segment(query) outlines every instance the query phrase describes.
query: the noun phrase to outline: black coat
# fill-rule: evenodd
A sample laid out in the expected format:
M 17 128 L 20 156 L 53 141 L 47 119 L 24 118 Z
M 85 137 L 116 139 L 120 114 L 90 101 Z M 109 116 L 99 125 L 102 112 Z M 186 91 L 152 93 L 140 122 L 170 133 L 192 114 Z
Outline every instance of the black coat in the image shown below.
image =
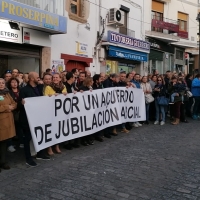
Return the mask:
M 101 84 L 98 85 L 94 83 L 92 87 L 94 89 L 92 90 L 103 89 L 103 85 Z
M 22 99 L 34 97 L 41 96 L 43 96 L 43 85 L 37 85 L 37 86 L 39 93 L 40 94 L 36 94 L 33 88 L 30 84 L 28 84 L 20 90 L 19 97 L 21 103 L 22 100 Z M 23 128 L 29 128 L 28 121 L 24 106 L 21 104 L 20 113 L 19 117 L 20 123 L 21 123 Z
M 116 87 L 115 86 L 115 85 L 113 81 L 109 78 L 107 78 L 103 83 L 103 87 L 106 88 Z
M 164 85 L 155 85 L 155 88 L 159 88 L 160 90 L 160 92 L 156 91 L 154 91 L 154 97 L 166 96 L 166 86 Z
M 70 93 L 74 93 L 72 91 L 73 83 L 71 86 L 67 81 L 63 84 L 67 87 L 66 88 L 68 95 Z

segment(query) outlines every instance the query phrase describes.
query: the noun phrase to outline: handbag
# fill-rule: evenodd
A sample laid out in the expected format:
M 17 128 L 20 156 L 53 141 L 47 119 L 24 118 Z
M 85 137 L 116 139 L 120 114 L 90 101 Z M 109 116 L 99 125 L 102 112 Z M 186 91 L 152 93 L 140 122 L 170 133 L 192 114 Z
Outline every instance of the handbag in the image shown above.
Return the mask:
M 146 104 L 148 104 L 154 101 L 154 97 L 150 94 L 146 94 L 145 96 L 145 100 Z
M 158 105 L 163 106 L 167 106 L 169 103 L 169 99 L 164 96 L 160 96 L 162 97 L 157 97 L 157 101 Z
M 148 104 L 149 104 L 154 101 L 154 96 L 153 98 L 152 94 L 145 94 L 145 103 Z M 147 88 L 145 83 L 146 90 L 147 92 Z
M 192 97 L 193 95 L 190 91 L 186 91 L 186 94 L 188 98 Z

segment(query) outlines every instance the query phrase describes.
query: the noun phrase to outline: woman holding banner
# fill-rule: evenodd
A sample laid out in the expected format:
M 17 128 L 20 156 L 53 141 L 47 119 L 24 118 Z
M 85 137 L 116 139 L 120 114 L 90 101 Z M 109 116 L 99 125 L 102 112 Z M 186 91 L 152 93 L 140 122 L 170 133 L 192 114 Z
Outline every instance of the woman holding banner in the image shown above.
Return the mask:
M 7 144 L 7 140 L 15 136 L 15 131 L 14 120 L 13 116 L 12 111 L 16 109 L 17 105 L 11 96 L 10 97 L 9 91 L 6 87 L 5 84 L 5 80 L 1 78 L 0 79 L 0 125 L 1 123 L 0 128 L 0 168 L 6 169 L 7 170 L 11 168 L 6 164 L 6 156 Z
M 44 93 L 45 96 L 49 96 L 62 94 L 66 95 L 67 93 L 66 87 L 65 86 L 62 82 L 61 80 L 62 80 L 61 74 L 57 73 L 56 72 L 53 76 L 53 80 L 51 84 L 45 88 Z M 60 145 L 55 145 L 55 152 L 59 154 L 61 154 L 61 152 L 59 146 Z M 53 150 L 52 152 L 52 147 L 49 147 L 48 149 L 48 153 L 50 156 L 54 155 Z
M 147 101 L 146 99 L 146 105 L 145 103 L 146 109 L 146 122 L 145 122 L 148 126 L 149 122 L 149 110 L 150 104 L 154 99 L 152 96 L 152 90 L 151 86 L 149 82 L 147 82 L 148 80 L 147 76 L 143 76 L 141 80 L 141 88 L 143 89 L 145 96 L 145 100 L 148 95 L 149 98 L 149 96 L 151 97 L 151 101 Z

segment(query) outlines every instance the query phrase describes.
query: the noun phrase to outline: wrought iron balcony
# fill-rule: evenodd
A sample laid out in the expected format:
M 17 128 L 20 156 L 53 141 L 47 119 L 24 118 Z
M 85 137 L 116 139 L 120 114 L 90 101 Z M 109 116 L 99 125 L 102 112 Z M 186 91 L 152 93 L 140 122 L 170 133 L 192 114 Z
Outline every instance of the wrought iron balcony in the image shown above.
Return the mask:
M 130 37 L 133 37 L 134 39 L 135 35 L 135 31 L 127 28 L 125 27 L 120 27 L 119 29 L 119 33 L 126 35 Z

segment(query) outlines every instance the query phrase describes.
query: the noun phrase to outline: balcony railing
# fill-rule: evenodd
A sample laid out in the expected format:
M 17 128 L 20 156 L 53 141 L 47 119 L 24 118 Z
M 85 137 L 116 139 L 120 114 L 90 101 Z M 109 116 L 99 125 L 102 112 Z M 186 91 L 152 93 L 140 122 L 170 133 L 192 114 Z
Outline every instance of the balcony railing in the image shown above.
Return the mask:
M 134 39 L 135 35 L 135 31 L 127 28 L 125 27 L 120 27 L 119 29 L 119 33 L 126 35 L 130 37 L 133 37 Z
M 34 7 L 53 13 L 63 16 L 64 16 L 64 0 L 11 0 L 14 1 L 28 5 Z
M 183 38 L 188 38 L 188 31 L 185 31 L 179 30 L 179 26 L 178 21 L 173 20 L 171 19 L 165 18 L 158 16 L 160 17 L 153 15 L 152 16 L 152 31 L 160 32 L 162 33 L 175 34 L 180 37 Z

